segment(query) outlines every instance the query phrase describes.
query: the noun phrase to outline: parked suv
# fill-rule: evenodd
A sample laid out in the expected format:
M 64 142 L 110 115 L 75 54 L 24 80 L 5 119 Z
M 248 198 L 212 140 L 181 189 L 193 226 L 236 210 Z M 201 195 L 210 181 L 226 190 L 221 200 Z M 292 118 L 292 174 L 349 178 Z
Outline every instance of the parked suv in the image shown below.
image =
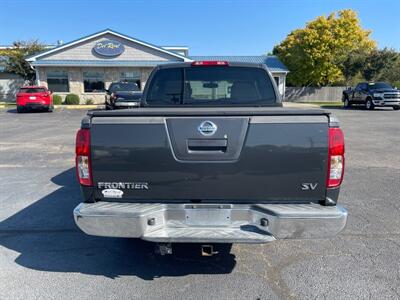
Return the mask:
M 106 110 L 109 110 L 121 108 L 129 108 L 136 107 L 140 106 L 140 99 L 142 95 L 139 88 L 137 84 L 132 82 L 115 82 L 110 84 L 109 90 L 106 90 L 105 102 Z
M 16 95 L 17 112 L 19 113 L 23 112 L 28 109 L 40 109 L 52 112 L 54 108 L 53 101 L 52 92 L 48 90 L 45 86 L 26 86 L 21 88 Z
M 371 83 L 363 82 L 358 84 L 354 89 L 350 88 L 344 91 L 342 99 L 345 108 L 348 108 L 354 104 L 361 104 L 365 105 L 367 109 L 372 110 L 375 106 L 386 107 L 393 107 L 394 110 L 400 110 L 400 91 L 393 87 L 387 83 L 382 82 Z

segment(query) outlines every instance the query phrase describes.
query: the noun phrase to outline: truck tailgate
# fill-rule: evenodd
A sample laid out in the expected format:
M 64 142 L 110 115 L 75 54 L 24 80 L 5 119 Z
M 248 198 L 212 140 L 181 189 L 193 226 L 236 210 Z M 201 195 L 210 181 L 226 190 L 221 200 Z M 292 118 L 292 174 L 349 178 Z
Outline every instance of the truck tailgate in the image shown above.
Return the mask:
M 197 109 L 195 113 L 184 109 L 153 109 L 139 109 L 134 112 L 92 112 L 90 121 L 91 141 L 91 156 L 95 198 L 101 200 L 135 202 L 147 201 L 164 202 L 206 202 L 267 203 L 315 202 L 326 199 L 326 186 L 329 116 L 322 110 L 313 110 L 259 109 Z M 105 189 L 117 189 L 122 191 L 120 199 L 101 192 Z

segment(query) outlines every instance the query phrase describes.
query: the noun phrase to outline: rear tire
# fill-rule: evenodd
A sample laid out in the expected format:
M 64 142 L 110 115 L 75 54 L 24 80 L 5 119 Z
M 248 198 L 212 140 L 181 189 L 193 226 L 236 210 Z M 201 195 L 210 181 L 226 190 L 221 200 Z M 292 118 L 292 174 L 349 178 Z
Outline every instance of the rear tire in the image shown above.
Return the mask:
M 393 109 L 396 110 L 400 110 L 400 106 L 394 106 Z
M 24 108 L 20 106 L 17 106 L 17 113 L 23 113 L 24 112 Z
M 54 108 L 53 106 L 49 106 L 46 110 L 48 112 L 53 112 Z
M 344 108 L 347 109 L 351 108 L 351 104 L 352 105 L 347 96 L 346 96 L 344 100 Z
M 368 98 L 366 101 L 366 109 L 371 110 L 373 110 L 375 106 L 372 100 L 373 99 Z

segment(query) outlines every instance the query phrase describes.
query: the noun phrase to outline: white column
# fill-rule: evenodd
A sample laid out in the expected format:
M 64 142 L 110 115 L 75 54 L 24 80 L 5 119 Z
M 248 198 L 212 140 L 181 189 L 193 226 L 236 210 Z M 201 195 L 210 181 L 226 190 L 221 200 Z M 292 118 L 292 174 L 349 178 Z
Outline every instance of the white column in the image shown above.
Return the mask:
M 287 74 L 286 72 L 283 76 L 283 93 L 282 100 L 286 99 L 285 98 L 286 83 L 286 78 Z

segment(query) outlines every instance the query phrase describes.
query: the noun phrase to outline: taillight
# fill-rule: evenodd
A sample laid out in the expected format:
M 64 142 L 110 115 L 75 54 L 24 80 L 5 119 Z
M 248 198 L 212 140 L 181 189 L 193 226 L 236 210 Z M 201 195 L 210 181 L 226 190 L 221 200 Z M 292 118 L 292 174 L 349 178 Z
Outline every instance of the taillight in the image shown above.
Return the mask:
M 344 138 L 343 131 L 339 128 L 329 128 L 329 144 L 328 163 L 327 186 L 328 188 L 337 187 L 342 183 L 344 172 L 345 157 L 344 156 L 345 151 Z
M 81 129 L 77 132 L 76 139 L 76 169 L 78 180 L 81 185 L 90 186 L 93 184 L 92 179 L 91 167 L 90 150 L 90 133 L 89 129 Z
M 195 66 L 229 66 L 229 63 L 226 61 L 195 61 L 190 65 Z

